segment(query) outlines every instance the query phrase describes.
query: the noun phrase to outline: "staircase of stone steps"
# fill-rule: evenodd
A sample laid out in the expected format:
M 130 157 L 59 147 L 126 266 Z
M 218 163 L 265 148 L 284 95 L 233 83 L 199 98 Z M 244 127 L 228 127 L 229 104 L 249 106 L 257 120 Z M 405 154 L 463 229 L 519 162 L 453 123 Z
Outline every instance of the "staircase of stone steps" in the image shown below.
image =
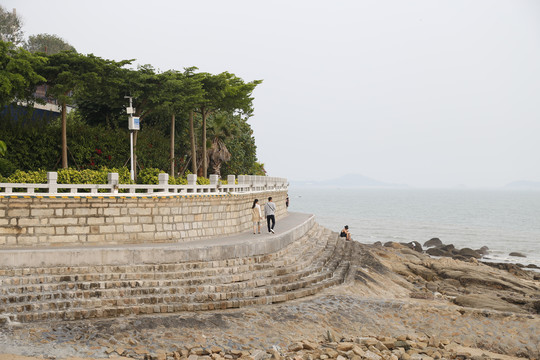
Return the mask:
M 305 235 L 274 254 L 214 261 L 187 262 L 174 264 L 68 267 L 49 267 L 0 270 L 0 317 L 7 318 L 11 321 L 26 322 L 48 320 L 69 320 L 149 314 L 234 308 L 253 305 L 277 303 L 313 295 L 330 286 L 337 285 L 343 281 L 348 270 L 348 261 L 343 261 L 345 254 L 345 242 L 339 239 L 336 234 L 315 224 Z

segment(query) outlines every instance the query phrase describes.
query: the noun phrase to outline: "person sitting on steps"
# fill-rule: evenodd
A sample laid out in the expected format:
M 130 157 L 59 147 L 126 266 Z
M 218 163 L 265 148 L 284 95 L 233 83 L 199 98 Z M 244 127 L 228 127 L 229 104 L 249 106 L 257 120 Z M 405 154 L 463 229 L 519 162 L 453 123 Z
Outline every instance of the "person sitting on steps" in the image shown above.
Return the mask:
M 341 237 L 345 237 L 348 241 L 352 240 L 351 235 L 348 229 L 349 228 L 348 225 L 345 225 L 344 229 L 341 231 L 340 236 Z

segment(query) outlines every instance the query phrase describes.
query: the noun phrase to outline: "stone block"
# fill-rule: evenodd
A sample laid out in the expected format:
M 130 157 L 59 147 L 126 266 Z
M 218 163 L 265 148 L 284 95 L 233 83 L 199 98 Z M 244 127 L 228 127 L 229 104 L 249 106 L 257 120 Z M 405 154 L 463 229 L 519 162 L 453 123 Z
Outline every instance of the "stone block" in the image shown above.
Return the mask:
M 31 209 L 30 215 L 33 216 L 53 216 L 55 212 L 55 209 L 51 209 L 45 208 L 47 209 L 43 209 L 37 208 L 39 209 Z
M 146 208 L 132 207 L 128 209 L 129 216 L 130 215 L 152 215 L 152 209 L 150 208 Z
M 98 235 L 87 235 L 86 241 L 90 243 L 104 243 L 105 241 L 105 236 L 100 234 Z
M 90 227 L 88 226 L 71 226 L 73 227 L 69 227 L 69 233 L 72 234 L 86 234 L 90 232 Z
M 7 212 L 7 217 L 26 217 L 30 216 L 30 209 L 26 209 L 22 208 L 22 209 L 17 208 L 15 209 L 8 209 Z
M 39 226 L 34 228 L 34 233 L 37 235 L 54 235 L 55 233 L 55 228 L 51 226 Z
M 143 231 L 146 232 L 155 232 L 156 230 L 156 225 L 154 224 L 143 224 Z
M 124 232 L 130 233 L 137 232 L 141 232 L 142 230 L 142 226 L 140 225 L 124 225 Z
M 137 223 L 144 224 L 148 224 L 153 222 L 153 217 L 149 216 L 141 216 L 137 217 Z
M 97 209 L 93 208 L 78 208 L 73 210 L 73 215 L 76 216 L 86 216 L 97 215 Z
M 114 221 L 112 221 L 116 224 L 129 224 L 131 221 L 131 217 L 113 217 Z
M 62 218 L 53 218 L 49 219 L 49 224 L 54 225 L 74 225 L 78 224 L 78 218 L 64 217 Z
M 18 236 L 17 241 L 17 245 L 21 246 L 25 246 L 34 245 L 38 243 L 38 237 L 34 236 Z
M 0 234 L 5 235 L 14 235 L 25 234 L 27 233 L 27 229 L 19 226 L 3 226 L 1 227 L 0 228 Z
M 106 216 L 119 216 L 120 214 L 120 209 L 118 208 L 107 208 L 103 209 L 103 215 Z
M 26 227 L 40 225 L 40 219 L 36 218 L 22 218 L 18 220 L 18 225 L 22 227 Z
M 105 224 L 105 218 L 103 217 L 88 217 L 87 220 L 87 224 L 90 225 L 96 225 Z

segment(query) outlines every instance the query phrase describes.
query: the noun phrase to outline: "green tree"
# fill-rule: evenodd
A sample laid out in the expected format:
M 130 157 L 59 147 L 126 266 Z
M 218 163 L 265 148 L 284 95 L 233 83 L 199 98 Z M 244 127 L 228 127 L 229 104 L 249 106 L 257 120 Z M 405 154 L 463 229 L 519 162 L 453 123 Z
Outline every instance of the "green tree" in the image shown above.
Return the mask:
M 75 100 L 79 114 L 88 124 L 95 125 L 104 126 L 108 128 L 127 128 L 126 100 L 125 96 L 130 94 L 128 87 L 129 80 L 135 71 L 124 67 L 134 60 L 125 60 L 117 62 L 106 59 L 100 72 L 100 77 L 94 82 L 85 85 L 77 92 Z
M 193 71 L 197 68 L 188 68 L 182 73 L 172 70 L 166 72 L 159 75 L 161 79 L 162 89 L 160 100 L 160 108 L 165 114 L 171 118 L 170 125 L 170 175 L 174 177 L 175 161 L 175 145 L 176 123 L 176 118 L 178 114 L 189 112 L 201 98 L 203 94 L 201 83 L 193 75 Z
M 202 163 L 203 161 L 202 170 L 203 176 L 207 177 L 208 160 L 206 144 L 207 137 L 206 135 L 207 119 L 209 115 L 217 111 L 222 111 L 241 114 L 248 116 L 252 114 L 252 99 L 251 95 L 256 86 L 262 82 L 262 80 L 257 80 L 247 83 L 235 75 L 227 72 L 216 75 L 205 73 L 199 74 L 204 92 L 204 97 L 194 109 L 202 116 Z
M 23 42 L 22 20 L 16 13 L 14 9 L 12 12 L 7 11 L 4 7 L 0 5 L 0 40 L 6 42 L 10 42 L 15 47 L 21 45 Z
M 31 35 L 25 45 L 25 49 L 33 53 L 38 53 L 36 52 L 44 53 L 48 55 L 55 54 L 64 51 L 71 51 L 76 52 L 75 48 L 60 37 L 56 35 L 43 33 L 44 34 Z
M 5 155 L 7 151 L 7 148 L 5 142 L 0 140 L 0 157 Z
M 67 105 L 72 103 L 77 93 L 86 87 L 98 83 L 103 76 L 104 68 L 109 62 L 91 54 L 87 55 L 80 54 L 73 52 L 62 52 L 48 56 L 48 61 L 42 69 L 42 73 L 47 78 L 48 92 L 49 95 L 58 100 L 61 106 L 61 138 L 62 148 L 61 152 L 62 168 L 68 168 L 67 139 Z
M 38 55 L 34 55 L 23 49 L 14 49 L 10 47 L 10 44 L 2 41 L 0 44 L 0 106 L 7 105 L 17 100 L 22 100 L 31 101 L 33 98 L 34 91 L 37 84 L 46 80 L 38 72 L 37 68 L 46 63 L 46 59 Z
M 243 174 L 255 174 L 264 175 L 261 171 L 261 167 L 257 165 L 256 149 L 255 140 L 251 126 L 247 123 L 247 119 L 237 115 L 228 118 L 228 126 L 229 132 L 234 136 L 227 137 L 224 142 L 231 154 L 231 160 L 222 164 L 221 172 L 224 176 L 230 174 L 238 175 Z
M 226 113 L 217 113 L 212 117 L 211 117 L 208 125 L 209 145 L 208 154 L 209 158 L 209 162 L 214 174 L 221 176 L 221 167 L 223 163 L 228 162 L 231 158 L 231 154 L 225 143 L 228 139 L 232 138 L 237 134 L 233 132 L 239 128 L 230 126 L 232 114 Z
M 126 92 L 134 98 L 134 106 L 136 110 L 135 115 L 139 117 L 142 129 L 144 122 L 146 122 L 146 118 L 151 116 L 159 107 L 159 101 L 163 79 L 159 77 L 154 68 L 150 65 L 144 65 L 138 67 L 137 71 L 133 71 L 129 75 Z M 137 177 L 137 170 L 138 166 L 137 157 L 137 151 L 138 131 L 135 131 L 133 143 L 134 149 L 134 166 L 135 180 Z

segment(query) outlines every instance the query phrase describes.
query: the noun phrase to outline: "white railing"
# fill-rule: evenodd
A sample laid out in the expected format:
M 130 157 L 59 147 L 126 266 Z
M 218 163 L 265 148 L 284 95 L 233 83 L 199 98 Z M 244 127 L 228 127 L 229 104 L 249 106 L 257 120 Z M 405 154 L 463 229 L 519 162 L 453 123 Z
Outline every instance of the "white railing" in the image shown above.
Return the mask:
M 240 193 L 283 190 L 288 190 L 288 181 L 284 178 L 248 175 L 239 175 L 237 185 L 235 175 L 228 175 L 226 184 L 221 184 L 217 175 L 210 175 L 210 185 L 197 185 L 197 175 L 191 174 L 187 176 L 188 185 L 168 185 L 169 175 L 164 173 L 158 175 L 159 185 L 119 184 L 119 173 L 108 173 L 108 184 L 57 184 L 57 172 L 47 172 L 47 183 L 43 184 L 15 183 L 0 183 L 0 196 L 19 195 L 26 195 L 55 196 L 62 195 L 67 196 L 71 195 L 90 196 L 145 196 L 149 194 L 160 195 L 173 195 L 177 194 L 186 195 Z

